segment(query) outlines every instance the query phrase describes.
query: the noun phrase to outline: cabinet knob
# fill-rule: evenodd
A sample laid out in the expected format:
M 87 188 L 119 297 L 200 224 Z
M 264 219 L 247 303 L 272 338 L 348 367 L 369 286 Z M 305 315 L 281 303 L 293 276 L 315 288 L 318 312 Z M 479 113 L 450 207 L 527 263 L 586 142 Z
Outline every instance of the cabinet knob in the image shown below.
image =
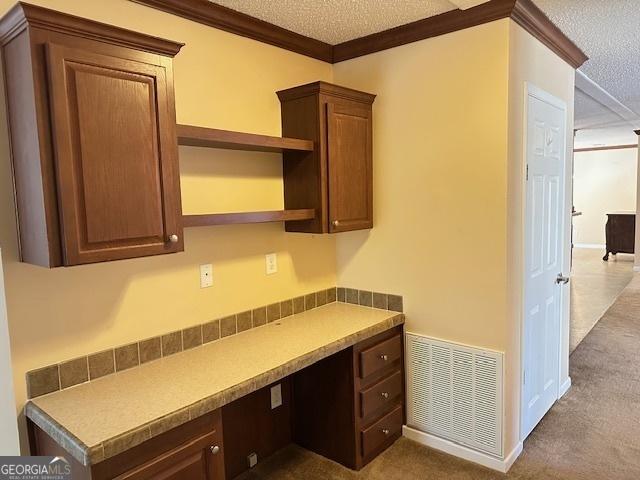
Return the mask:
M 388 399 L 389 397 L 389 393 L 387 392 L 382 392 L 381 395 L 384 399 Z
M 216 445 L 214 446 L 210 446 L 210 449 L 211 453 L 215 455 L 215 454 L 219 453 L 220 449 L 220 447 Z
M 382 433 L 386 436 L 388 436 L 390 432 L 388 429 L 382 429 Z
M 172 243 L 177 243 L 179 241 L 179 237 L 177 235 L 173 234 L 169 236 L 169 241 Z
M 384 361 L 387 361 L 388 359 L 388 355 L 384 354 L 382 354 L 381 356 L 380 354 L 380 359 Z
M 334 227 L 338 227 L 340 224 L 339 220 L 334 220 L 332 223 Z

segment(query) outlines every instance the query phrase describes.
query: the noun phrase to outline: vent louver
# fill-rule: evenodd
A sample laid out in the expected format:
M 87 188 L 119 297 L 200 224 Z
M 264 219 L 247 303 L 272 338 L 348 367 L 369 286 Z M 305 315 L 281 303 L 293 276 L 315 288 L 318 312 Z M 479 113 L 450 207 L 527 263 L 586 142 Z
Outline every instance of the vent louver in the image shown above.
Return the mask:
M 411 427 L 495 456 L 502 457 L 502 384 L 503 354 L 460 345 L 411 334 L 407 334 L 408 417 L 407 422 Z

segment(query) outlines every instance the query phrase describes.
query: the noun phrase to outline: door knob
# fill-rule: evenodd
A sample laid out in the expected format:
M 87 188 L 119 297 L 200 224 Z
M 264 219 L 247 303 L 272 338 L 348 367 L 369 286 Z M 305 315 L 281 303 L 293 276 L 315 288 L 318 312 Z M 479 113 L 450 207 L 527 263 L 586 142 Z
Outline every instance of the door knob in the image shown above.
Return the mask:
M 332 224 L 334 227 L 338 227 L 340 224 L 339 220 L 334 220 L 332 223 Z
M 389 397 L 389 393 L 387 392 L 382 392 L 381 395 L 384 399 L 388 399 Z
M 380 354 L 380 359 L 384 361 L 387 361 L 388 359 L 388 355 L 384 354 L 382 354 L 381 356 Z
M 568 277 L 563 276 L 562 273 L 559 273 L 556 278 L 556 283 L 559 284 L 567 284 L 570 280 L 570 278 Z
M 219 453 L 220 449 L 220 447 L 216 445 L 214 446 L 210 446 L 210 449 L 211 453 L 215 455 L 215 454 Z
M 173 234 L 169 236 L 169 241 L 172 243 L 177 243 L 179 241 L 179 237 L 177 235 Z
M 382 433 L 386 436 L 389 435 L 390 431 L 387 429 L 382 429 Z

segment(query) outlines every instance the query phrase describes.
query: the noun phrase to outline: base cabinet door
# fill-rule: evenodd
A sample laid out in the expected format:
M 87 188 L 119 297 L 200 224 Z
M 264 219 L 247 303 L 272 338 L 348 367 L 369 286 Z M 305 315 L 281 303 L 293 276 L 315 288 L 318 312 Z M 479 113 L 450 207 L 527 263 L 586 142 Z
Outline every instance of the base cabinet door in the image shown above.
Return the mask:
M 88 466 L 83 465 L 49 435 L 29 420 L 28 427 L 32 455 L 64 457 L 70 465 L 72 478 L 78 480 L 226 480 L 225 471 L 222 420 L 220 409 L 198 417 L 95 464 Z
M 220 446 L 216 444 L 216 437 L 215 433 L 210 433 L 170 451 L 136 468 L 117 477 L 118 480 L 224 480 L 224 464 Z

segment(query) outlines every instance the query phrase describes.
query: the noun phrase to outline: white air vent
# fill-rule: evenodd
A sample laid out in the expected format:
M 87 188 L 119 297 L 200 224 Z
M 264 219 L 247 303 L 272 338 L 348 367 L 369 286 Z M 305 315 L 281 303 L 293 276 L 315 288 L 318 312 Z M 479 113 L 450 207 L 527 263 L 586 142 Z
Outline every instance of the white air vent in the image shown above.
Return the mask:
M 408 401 L 407 422 L 409 426 L 483 452 L 502 457 L 502 398 L 503 354 L 446 342 L 407 333 L 407 373 Z

